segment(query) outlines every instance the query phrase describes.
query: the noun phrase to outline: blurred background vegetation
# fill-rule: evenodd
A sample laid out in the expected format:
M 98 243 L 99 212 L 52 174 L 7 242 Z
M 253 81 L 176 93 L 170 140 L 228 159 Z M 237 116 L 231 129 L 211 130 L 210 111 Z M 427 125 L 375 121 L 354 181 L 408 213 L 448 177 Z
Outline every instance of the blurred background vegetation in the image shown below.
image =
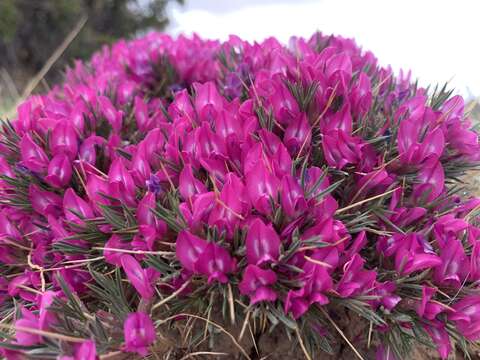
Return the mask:
M 20 96 L 29 82 L 42 68 L 83 17 L 87 17 L 87 22 L 59 59 L 52 66 L 42 81 L 43 87 L 37 87 L 44 91 L 46 86 L 60 80 L 66 65 L 73 63 L 73 58 L 87 59 L 92 53 L 103 45 L 111 43 L 120 38 L 128 38 L 151 29 L 162 30 L 167 24 L 166 7 L 169 1 L 184 2 L 180 0 L 0 0 L 0 113 Z

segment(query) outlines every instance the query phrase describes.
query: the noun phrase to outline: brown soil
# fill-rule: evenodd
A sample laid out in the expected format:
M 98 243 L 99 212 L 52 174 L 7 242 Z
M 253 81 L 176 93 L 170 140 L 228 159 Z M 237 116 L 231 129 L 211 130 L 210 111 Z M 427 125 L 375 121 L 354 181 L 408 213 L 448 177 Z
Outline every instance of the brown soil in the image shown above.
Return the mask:
M 255 329 L 247 329 L 238 344 L 249 356 L 253 360 L 303 360 L 307 359 L 295 336 L 290 338 L 280 326 L 271 333 L 265 332 L 259 336 L 255 336 Z M 176 333 L 177 339 L 170 343 L 177 349 L 170 352 L 169 360 L 192 359 L 225 360 L 223 359 L 240 360 L 245 359 L 239 347 L 234 344 L 231 337 L 224 334 L 220 331 L 216 332 L 210 340 L 206 340 L 202 345 L 194 349 L 187 349 L 181 340 L 182 336 Z M 349 319 L 348 324 L 341 326 L 345 335 L 362 353 L 364 360 L 375 360 L 375 343 L 367 351 L 365 344 L 357 344 L 355 340 L 365 338 L 368 331 L 368 326 L 363 319 L 353 314 Z M 315 356 L 311 356 L 312 360 L 354 360 L 359 359 L 352 350 L 335 330 L 329 329 L 334 340 L 329 343 L 333 348 L 334 356 L 319 351 Z M 439 359 L 435 351 L 430 349 L 418 348 L 409 359 L 416 360 L 430 360 Z M 224 327 L 237 341 L 242 327 L 239 323 L 238 326 Z M 200 352 L 224 353 L 228 355 L 220 355 L 208 354 L 186 357 Z M 200 334 L 204 332 L 205 326 L 197 326 L 194 331 Z M 459 354 L 451 359 L 463 359 L 463 357 Z M 220 320 L 216 318 L 215 323 L 220 324 Z M 174 339 L 173 332 L 168 338 Z

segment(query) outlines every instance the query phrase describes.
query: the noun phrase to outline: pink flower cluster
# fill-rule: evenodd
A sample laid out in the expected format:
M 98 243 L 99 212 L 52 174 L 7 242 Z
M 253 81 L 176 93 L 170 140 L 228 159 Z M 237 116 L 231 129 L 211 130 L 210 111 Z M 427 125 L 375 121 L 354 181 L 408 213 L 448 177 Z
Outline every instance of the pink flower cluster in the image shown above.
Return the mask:
M 73 293 L 88 298 L 93 280 L 86 266 L 98 260 L 111 269 L 120 268 L 143 303 L 151 303 L 180 289 L 179 298 L 190 296 L 198 287 L 233 286 L 235 295 L 256 307 L 281 306 L 285 314 L 296 319 L 311 319 L 311 310 L 354 299 L 361 300 L 386 323 L 373 329 L 380 339 L 396 325 L 409 330 L 415 320 L 430 336 L 443 359 L 451 352 L 451 331 L 467 340 L 480 340 L 480 228 L 476 217 L 480 199 L 466 199 L 455 194 L 451 185 L 463 170 L 478 163 L 480 153 L 479 139 L 464 116 L 464 99 L 439 91 L 432 94 L 410 82 L 409 76 L 395 77 L 390 69 L 379 67 L 373 55 L 358 48 L 352 40 L 318 34 L 309 39 L 293 38 L 288 47 L 271 38 L 253 45 L 233 36 L 225 43 L 153 33 L 131 42 L 120 42 L 96 54 L 88 65 L 79 62 L 67 72 L 65 84 L 44 95 L 33 96 L 19 106 L 17 119 L 4 126 L 0 148 L 0 305 L 5 308 L 14 301 L 21 310 L 12 315 L 17 330 L 13 340 L 16 345 L 31 346 L 43 343 L 42 336 L 27 329 L 55 332 L 57 317 L 49 308 L 55 299 L 67 299 L 59 280 L 60 275 Z M 154 315 L 138 310 L 125 317 L 122 350 L 147 355 L 155 339 Z M 146 263 L 146 254 L 173 253 L 165 259 L 176 271 L 168 286 L 158 284 L 164 273 Z M 97 351 L 94 337 L 70 348 L 61 359 L 95 359 Z M 0 349 L 7 358 L 18 359 L 20 349 Z M 387 343 L 379 347 L 378 359 L 390 357 Z M 400 320 L 393 314 L 409 314 Z

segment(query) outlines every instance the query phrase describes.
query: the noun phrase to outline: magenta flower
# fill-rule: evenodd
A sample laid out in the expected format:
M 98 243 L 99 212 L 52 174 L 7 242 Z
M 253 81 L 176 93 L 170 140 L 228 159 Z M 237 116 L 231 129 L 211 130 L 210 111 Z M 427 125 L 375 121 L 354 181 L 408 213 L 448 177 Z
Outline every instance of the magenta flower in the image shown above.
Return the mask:
M 196 94 L 194 102 L 195 108 L 201 120 L 210 120 L 214 118 L 223 107 L 224 99 L 218 92 L 217 88 L 213 82 L 208 82 L 204 84 L 197 83 L 193 84 L 194 89 Z
M 182 231 L 177 237 L 176 246 L 176 254 L 182 265 L 186 269 L 196 273 L 208 276 L 208 282 L 215 280 L 224 283 L 228 281 L 227 274 L 236 270 L 236 262 L 231 257 L 225 249 L 211 242 L 208 242 L 186 231 Z
M 151 116 L 149 118 L 148 107 L 147 105 L 140 96 L 136 96 L 134 100 L 134 111 L 135 117 L 137 124 L 138 129 L 142 132 L 146 132 L 152 129 L 153 125 Z
M 351 114 L 351 108 L 349 103 L 347 101 L 339 110 L 325 118 L 325 121 L 322 121 L 320 129 L 321 129 L 322 133 L 327 133 L 331 131 L 334 132 L 339 130 L 346 134 L 351 135 L 352 131 L 353 122 Z
M 416 303 L 416 311 L 419 316 L 424 318 L 428 320 L 434 320 L 439 313 L 446 312 L 450 312 L 451 308 L 437 301 L 433 301 L 432 299 L 436 291 L 435 289 L 430 287 L 424 286 L 422 289 L 422 297 L 421 301 Z
M 227 250 L 213 243 L 208 243 L 201 255 L 200 260 L 195 263 L 195 272 L 208 276 L 208 283 L 216 280 L 222 283 L 227 283 L 228 279 L 227 274 L 234 272 L 236 269 L 236 263 L 235 259 L 232 259 Z
M 66 154 L 60 154 L 53 157 L 48 166 L 48 174 L 44 180 L 54 187 L 61 188 L 65 187 L 70 182 L 72 175 L 72 165 Z
M 434 275 L 434 279 L 438 284 L 450 286 L 459 289 L 462 285 L 463 282 L 470 272 L 470 264 L 463 247 L 459 240 L 451 238 L 440 250 L 440 258 L 442 261 L 440 265 L 435 268 Z
M 88 289 L 87 285 L 91 280 L 92 278 L 89 272 L 83 269 L 75 268 L 65 268 L 65 267 L 58 271 L 59 273 L 73 292 L 77 292 L 79 294 L 85 293 Z
M 285 313 L 292 313 L 293 317 L 296 319 L 303 315 L 309 308 L 313 304 L 324 305 L 329 303 L 329 300 L 325 293 L 332 289 L 333 284 L 332 279 L 325 267 L 326 266 L 314 264 L 315 265 L 308 265 L 303 286 L 297 290 L 289 290 L 284 307 Z
M 429 268 L 433 268 L 440 265 L 442 261 L 434 252 L 430 244 L 426 241 L 424 237 L 416 233 L 412 233 L 408 234 L 395 234 L 388 238 L 382 238 L 377 244 L 377 248 L 383 252 L 387 256 L 394 256 L 395 268 L 401 275 L 407 275 L 411 273 Z
M 180 204 L 179 209 L 187 222 L 192 229 L 197 229 L 203 224 L 201 223 L 207 222 L 209 215 L 216 203 L 216 194 L 213 192 L 207 192 L 197 196 L 191 205 L 184 203 Z
M 216 134 L 211 128 L 207 122 L 202 122 L 201 126 L 195 130 L 194 135 L 192 147 L 190 149 L 192 157 L 199 161 L 204 160 L 215 160 L 220 159 L 225 157 L 226 153 L 225 143 L 221 137 Z
M 234 156 L 233 148 L 237 145 L 239 141 L 244 140 L 246 136 L 256 130 L 256 118 L 252 117 L 246 119 L 242 119 L 239 115 L 223 110 L 215 119 L 215 132 L 225 141 L 227 145 L 227 150 L 230 146 L 230 156 Z
M 398 207 L 400 199 L 403 195 L 403 189 L 399 188 L 395 191 L 394 191 L 390 202 L 389 209 L 393 213 L 389 216 L 389 220 L 396 224 L 400 227 L 405 227 L 424 217 L 428 211 L 422 207 L 414 207 L 410 208 L 404 207 Z
M 352 63 L 350 58 L 345 51 L 334 55 L 327 60 L 326 63 L 325 75 L 328 77 L 330 82 L 334 84 L 337 83 L 341 84 L 341 88 L 346 88 L 351 79 L 352 73 Z
M 96 360 L 97 358 L 97 354 L 95 342 L 92 340 L 86 340 L 78 346 L 76 348 L 74 359 L 75 360 Z
M 361 249 L 367 244 L 367 240 L 366 233 L 365 231 L 361 231 L 355 238 L 349 247 L 346 251 L 345 256 L 344 256 L 346 261 L 345 262 L 349 260 L 356 254 L 358 254 Z
M 34 128 L 32 122 L 34 119 L 32 112 L 32 107 L 36 107 L 35 106 L 33 99 L 29 99 L 18 106 L 18 118 L 15 124 L 15 129 L 20 135 L 24 135 L 26 131 L 30 131 Z
M 108 174 L 109 180 L 109 184 L 111 188 L 111 193 L 113 196 L 123 200 L 126 204 L 130 205 L 134 205 L 136 202 L 135 197 L 135 193 L 136 187 L 133 178 L 130 173 L 127 169 L 122 159 L 119 158 L 111 164 L 109 173 Z
M 145 154 L 145 149 L 143 145 L 139 145 L 133 157 L 131 165 L 131 174 L 134 180 L 136 186 L 143 187 L 150 178 L 152 176 L 152 172 L 150 164 L 146 155 Z
M 421 143 L 418 142 L 422 132 L 421 123 L 415 119 L 413 118 L 401 122 L 398 132 L 398 147 L 401 161 L 406 164 L 420 164 L 432 156 L 436 158 L 440 157 L 444 150 L 445 142 L 443 131 L 439 128 L 436 129 L 428 133 L 428 135 L 424 137 Z
M 52 132 L 50 144 L 50 149 L 53 155 L 65 154 L 72 161 L 76 156 L 78 151 L 77 134 L 75 128 L 71 122 L 64 121 L 60 121 L 55 127 Z
M 370 78 L 366 74 L 362 72 L 358 78 L 358 83 L 352 88 L 351 97 L 352 107 L 353 113 L 357 113 L 362 115 L 367 113 L 371 106 L 373 97 L 372 98 L 371 83 Z
M 105 257 L 105 261 L 110 264 L 118 266 L 123 266 L 121 261 L 122 257 L 126 253 L 120 251 L 110 250 L 111 249 L 126 250 L 130 250 L 130 245 L 125 241 L 118 235 L 114 233 L 105 244 L 105 250 L 102 252 Z
M 263 163 L 261 160 L 256 167 L 246 174 L 246 187 L 248 196 L 254 208 L 262 214 L 267 215 L 271 214 L 273 210 L 271 205 L 271 201 L 276 199 L 280 186 L 280 182 Z
M 333 130 L 323 135 L 322 147 L 326 161 L 329 165 L 338 169 L 343 169 L 348 164 L 357 164 L 361 158 L 363 144 L 361 142 L 358 138 L 350 136 L 345 132 L 341 130 Z
M 445 176 L 444 171 L 440 162 L 436 157 L 432 157 L 426 160 L 418 174 L 418 177 L 417 177 L 419 184 L 414 186 L 414 196 L 421 199 L 425 201 L 431 201 L 435 199 L 442 193 L 444 186 L 444 182 Z
M 191 165 L 186 165 L 180 173 L 179 178 L 179 191 L 184 199 L 191 199 L 195 195 L 207 192 L 205 185 L 200 181 L 194 177 L 193 172 Z
M 149 159 L 150 165 L 153 165 L 155 155 L 162 149 L 165 143 L 165 137 L 160 128 L 155 128 L 157 129 L 150 130 L 145 137 L 138 145 L 144 147 L 144 152 L 147 159 Z
M 286 147 L 281 141 L 279 137 L 272 133 L 265 130 L 258 130 L 259 134 L 261 138 L 261 141 L 265 144 L 264 151 L 266 152 L 266 156 L 262 155 L 266 165 L 270 168 L 275 176 L 280 179 L 287 175 L 291 174 L 292 164 L 292 159 Z
M 350 297 L 355 295 L 368 293 L 373 287 L 377 275 L 375 271 L 367 270 L 363 268 L 365 261 L 359 254 L 355 254 L 351 260 L 344 265 L 344 272 L 336 288 L 337 293 L 342 297 Z
M 298 217 L 302 213 L 307 209 L 307 203 L 305 199 L 303 190 L 300 185 L 294 177 L 287 175 L 282 180 L 281 185 L 280 196 L 282 208 L 286 215 L 292 218 Z
M 457 154 L 464 157 L 468 160 L 478 161 L 478 154 L 480 146 L 477 133 L 462 126 L 463 124 L 459 122 L 450 127 L 447 135 L 448 137 L 448 142 L 452 148 L 456 151 Z
M 32 333 L 27 329 L 39 330 L 39 325 L 37 316 L 32 312 L 25 308 L 21 308 L 22 318 L 15 321 L 15 326 L 19 328 L 17 328 L 15 334 L 16 340 L 19 345 L 28 346 L 39 344 L 42 342 L 40 335 Z
M 183 88 L 183 90 L 176 92 L 174 102 L 171 104 L 170 109 L 172 113 L 175 117 L 180 116 L 186 116 L 187 118 L 194 119 L 194 110 L 192 102 L 187 90 Z
M 136 216 L 138 223 L 140 226 L 140 233 L 145 236 L 147 232 L 149 234 L 154 238 L 162 236 L 166 233 L 167 229 L 165 222 L 156 217 L 151 210 L 156 208 L 156 204 L 155 193 L 147 192 L 143 198 L 138 204 Z
M 56 216 L 60 213 L 62 206 L 62 198 L 58 195 L 52 192 L 45 191 L 40 189 L 37 185 L 31 184 L 29 188 L 29 198 L 31 202 L 33 208 L 37 213 L 45 215 L 52 215 Z
M 462 118 L 464 114 L 464 108 L 465 104 L 463 99 L 460 95 L 456 95 L 445 101 L 442 105 L 440 110 L 445 116 L 447 122 L 451 124 L 454 123 Z
M 105 118 L 109 123 L 115 133 L 119 133 L 122 127 L 123 115 L 123 111 L 117 111 L 116 109 L 108 98 L 104 96 L 97 97 L 101 112 Z
M 136 215 L 138 223 L 142 225 L 156 225 L 156 218 L 152 212 L 156 207 L 155 195 L 149 191 L 138 204 L 137 212 Z
M 11 222 L 7 215 L 4 211 L 0 211 L 0 233 L 2 237 L 6 237 L 11 238 L 16 240 L 20 240 L 22 237 L 16 226 Z
M 155 342 L 156 336 L 154 324 L 148 315 L 143 312 L 135 312 L 128 315 L 123 325 L 125 342 L 124 349 L 129 352 L 134 352 L 144 357 L 149 354 L 149 346 Z
M 245 269 L 242 280 L 239 285 L 240 292 L 244 295 L 248 295 L 250 298 L 250 304 L 253 305 L 259 302 L 264 301 L 274 302 L 277 298 L 277 293 L 270 287 L 277 281 L 277 277 L 274 271 L 262 269 L 255 265 L 249 264 Z
M 53 305 L 54 299 L 60 295 L 56 292 L 52 291 L 47 291 L 40 295 L 39 294 L 40 300 L 38 324 L 39 328 L 43 330 L 48 328 L 50 326 L 57 324 L 58 320 L 55 312 L 48 309 Z
M 465 338 L 471 341 L 477 341 L 480 337 L 480 296 L 475 295 L 465 296 L 465 297 L 451 306 L 455 311 L 448 315 L 449 320 L 455 323 L 456 327 Z
M 261 219 L 257 218 L 250 224 L 246 239 L 246 254 L 249 264 L 261 265 L 267 262 L 274 262 L 278 259 L 281 242 L 279 236 L 273 228 L 271 224 L 265 225 Z
M 101 177 L 92 173 L 88 178 L 87 182 L 86 187 L 87 194 L 89 199 L 93 205 L 97 210 L 100 210 L 98 204 L 106 205 L 110 204 L 110 200 L 102 195 L 110 195 L 110 189 L 108 181 Z
M 34 142 L 30 134 L 25 134 L 22 138 L 20 144 L 20 148 L 22 161 L 22 165 L 32 171 L 37 172 L 42 172 L 46 170 L 49 162 L 48 158 L 44 150 L 38 145 Z
M 451 352 L 452 348 L 449 335 L 444 324 L 439 321 L 435 321 L 428 324 L 424 324 L 424 328 L 430 336 L 436 346 L 437 351 L 441 359 L 447 359 Z
M 85 125 L 84 113 L 88 111 L 85 107 L 82 102 L 79 101 L 76 105 L 71 114 L 70 119 L 73 125 L 76 130 L 77 134 L 82 134 L 84 133 Z
M 268 99 L 273 109 L 274 115 L 279 122 L 283 124 L 287 124 L 294 119 L 300 115 L 300 110 L 297 102 L 285 85 L 280 82 L 278 76 L 274 81 L 273 87 L 275 89 L 273 94 Z
M 478 151 L 480 146 L 478 141 L 478 137 L 477 133 L 471 130 L 469 122 L 462 121 L 464 110 L 464 101 L 461 97 L 457 95 L 445 101 L 441 108 L 442 114 L 445 118 L 445 121 L 447 125 L 447 131 L 446 135 L 447 141 L 457 155 L 463 156 L 467 159 L 471 160 L 478 161 Z
M 205 250 L 208 244 L 206 241 L 186 231 L 179 232 L 176 242 L 176 256 L 179 260 L 183 267 L 188 270 L 194 272 L 196 264 L 199 259 L 201 255 Z
M 103 137 L 92 135 L 85 139 L 81 145 L 79 149 L 79 159 L 93 165 L 95 165 L 97 157 L 97 152 L 96 148 L 105 145 L 106 141 Z
M 78 223 L 83 223 L 83 220 L 93 218 L 94 216 L 93 211 L 89 204 L 79 196 L 75 192 L 72 188 L 68 188 L 65 192 L 63 199 L 63 207 L 65 216 L 67 220 Z
M 154 288 L 152 285 L 145 269 L 143 269 L 135 258 L 131 255 L 123 254 L 120 259 L 122 267 L 131 283 L 143 299 L 148 300 L 152 298 L 155 292 Z
M 442 263 L 441 259 L 437 256 L 433 254 L 425 253 L 419 253 L 412 250 L 400 249 L 397 253 L 395 257 L 395 264 L 396 270 L 400 272 L 401 274 L 406 275 L 416 271 L 424 270 L 424 269 L 437 267 Z
M 397 288 L 395 283 L 391 281 L 387 281 L 382 283 L 376 282 L 375 286 L 371 293 L 372 295 L 378 298 L 369 302 L 374 309 L 381 305 L 388 310 L 392 310 L 401 302 L 402 298 L 398 295 L 395 294 L 396 288 Z
M 368 172 L 358 178 L 357 186 L 356 186 L 360 195 L 359 198 L 367 197 L 365 195 L 375 194 L 379 194 L 385 192 L 386 190 L 394 181 L 393 177 L 385 170 L 381 168 L 380 170 L 376 170 Z
M 27 290 L 21 287 L 23 286 L 28 286 L 32 287 L 36 289 L 39 288 L 40 282 L 40 278 L 37 273 L 32 272 L 27 270 L 26 269 L 24 273 L 15 277 L 9 282 L 7 290 L 9 295 L 13 297 L 18 296 L 27 301 L 35 301 L 36 296 Z
M 456 218 L 453 214 L 448 214 L 438 218 L 435 223 L 433 231 L 436 239 L 441 247 L 445 247 L 452 237 L 456 237 L 460 235 L 465 230 L 469 227 L 468 223 L 464 219 Z
M 326 250 L 329 251 L 333 249 L 336 250 L 338 249 L 343 251 L 345 247 L 346 240 L 351 237 L 345 232 L 345 229 L 339 221 L 335 221 L 332 217 L 328 217 L 323 220 L 316 223 L 307 230 L 301 236 L 302 240 L 316 240 L 320 241 L 324 243 L 329 243 L 333 246 L 325 247 L 321 247 L 314 251 L 322 251 Z M 338 256 L 337 258 L 337 264 L 338 262 Z
M 233 237 L 234 231 L 245 218 L 250 209 L 249 200 L 246 193 L 245 187 L 241 179 L 237 177 L 234 173 L 228 173 L 226 176 L 224 185 L 219 196 L 219 201 L 217 201 L 209 216 L 208 223 L 211 226 L 216 226 L 221 230 L 226 230 L 229 238 Z
M 309 150 L 311 142 L 311 128 L 305 113 L 304 112 L 301 116 L 293 120 L 286 129 L 284 136 L 283 141 L 290 154 L 294 155 L 300 151 L 305 152 Z
M 473 248 L 472 252 L 470 256 L 470 272 L 469 276 L 470 280 L 475 281 L 479 279 L 480 279 L 480 242 L 476 241 L 473 246 Z

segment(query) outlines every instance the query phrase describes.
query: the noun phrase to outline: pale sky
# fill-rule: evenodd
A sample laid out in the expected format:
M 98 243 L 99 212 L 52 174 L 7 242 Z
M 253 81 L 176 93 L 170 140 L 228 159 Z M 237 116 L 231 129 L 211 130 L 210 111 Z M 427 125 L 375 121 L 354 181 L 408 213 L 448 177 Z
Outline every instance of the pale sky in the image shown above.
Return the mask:
M 423 85 L 448 81 L 462 94 L 468 96 L 480 96 L 480 0 L 295 0 L 187 0 L 183 7 L 176 5 L 169 5 L 171 24 L 167 30 L 173 34 L 183 33 L 188 34 L 195 32 L 205 38 L 225 40 L 229 34 L 235 34 L 246 40 L 261 40 L 269 36 L 274 36 L 286 43 L 291 35 L 308 37 L 318 29 L 328 34 L 332 33 L 355 38 L 358 44 L 374 53 L 382 65 L 391 65 L 397 71 L 401 68 L 412 70 L 413 74 Z

